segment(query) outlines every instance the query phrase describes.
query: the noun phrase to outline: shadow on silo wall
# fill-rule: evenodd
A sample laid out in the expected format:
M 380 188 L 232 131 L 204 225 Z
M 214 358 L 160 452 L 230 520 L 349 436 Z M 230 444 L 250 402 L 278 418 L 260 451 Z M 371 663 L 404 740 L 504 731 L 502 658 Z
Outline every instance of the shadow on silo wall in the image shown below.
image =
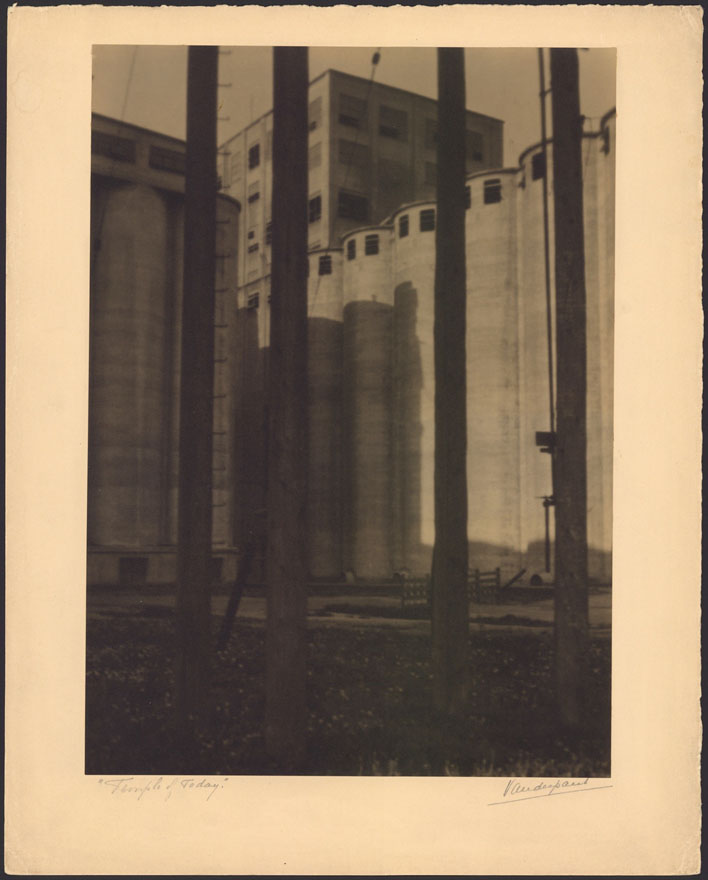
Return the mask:
M 342 350 L 343 326 L 341 321 L 310 317 L 308 321 L 308 496 L 307 500 L 309 571 L 313 578 L 339 578 L 343 572 L 342 555 Z
M 432 550 L 422 544 L 422 410 L 421 400 L 423 379 L 421 347 L 418 335 L 417 318 L 419 297 L 417 289 L 408 281 L 396 286 L 394 296 L 392 377 L 393 381 L 392 420 L 393 447 L 392 464 L 393 492 L 393 565 L 396 570 L 406 569 L 416 575 L 429 571 Z

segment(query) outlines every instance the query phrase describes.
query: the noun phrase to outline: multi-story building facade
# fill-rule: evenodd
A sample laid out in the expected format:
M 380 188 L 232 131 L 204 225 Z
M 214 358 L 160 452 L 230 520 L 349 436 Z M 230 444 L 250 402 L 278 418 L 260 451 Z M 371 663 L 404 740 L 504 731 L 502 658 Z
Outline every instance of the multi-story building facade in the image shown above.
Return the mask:
M 343 234 L 364 224 L 380 222 L 402 203 L 436 197 L 436 148 L 437 102 L 421 95 L 329 69 L 309 84 L 309 166 L 308 243 L 310 249 L 337 247 Z M 239 251 L 243 256 L 238 272 L 241 304 L 252 298 L 267 299 L 271 253 L 270 242 L 273 115 L 271 110 L 228 141 L 220 148 L 220 173 L 223 191 L 242 203 L 242 217 Z M 503 166 L 503 121 L 469 111 L 466 115 L 466 167 L 469 173 Z

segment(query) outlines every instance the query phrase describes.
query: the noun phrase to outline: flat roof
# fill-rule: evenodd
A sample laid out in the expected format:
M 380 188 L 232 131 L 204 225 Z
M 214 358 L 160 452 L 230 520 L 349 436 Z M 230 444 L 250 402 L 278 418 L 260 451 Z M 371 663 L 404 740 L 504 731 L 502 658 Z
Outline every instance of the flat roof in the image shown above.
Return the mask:
M 161 132 L 131 123 L 127 122 L 92 111 L 92 119 L 98 119 L 118 126 L 122 128 L 126 128 L 130 129 L 154 136 L 158 136 L 186 148 L 186 141 Z
M 371 79 L 337 70 L 332 68 L 328 68 L 316 77 L 309 81 L 308 86 L 311 86 L 328 75 L 358 81 L 367 85 Z M 374 80 L 373 85 L 414 97 L 437 104 L 437 99 L 415 92 Z M 250 123 L 223 142 L 222 147 L 273 113 L 272 108 L 256 118 Z M 504 125 L 504 120 L 466 108 L 466 113 Z

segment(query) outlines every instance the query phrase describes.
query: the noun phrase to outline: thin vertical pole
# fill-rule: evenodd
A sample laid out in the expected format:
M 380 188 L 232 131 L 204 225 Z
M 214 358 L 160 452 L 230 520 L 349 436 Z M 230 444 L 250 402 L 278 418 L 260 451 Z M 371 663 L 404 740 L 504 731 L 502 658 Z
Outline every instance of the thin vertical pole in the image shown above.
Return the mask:
M 550 261 L 549 207 L 548 194 L 548 160 L 546 114 L 546 95 L 544 61 L 543 49 L 538 48 L 540 88 L 542 151 L 544 167 L 542 194 L 543 202 L 544 252 L 546 307 L 548 364 L 549 407 L 549 420 L 551 433 L 555 432 L 554 368 L 551 288 Z M 551 444 L 551 463 L 554 453 Z
M 555 403 L 552 302 L 550 261 L 549 203 L 548 192 L 548 161 L 546 111 L 546 96 L 544 56 L 543 48 L 538 48 L 542 150 L 543 160 L 542 196 L 543 210 L 544 258 L 546 309 L 547 360 L 548 370 L 549 415 L 549 429 L 551 436 L 549 447 L 551 474 L 551 499 L 544 499 L 546 536 L 545 561 L 545 572 L 551 572 L 550 545 L 550 506 L 554 505 L 555 481 L 555 445 L 553 436 L 555 432 Z
M 435 544 L 433 557 L 432 642 L 435 706 L 439 710 L 454 716 L 465 707 L 468 689 L 468 662 L 469 610 L 467 594 L 468 540 L 467 529 L 466 329 L 465 201 L 465 101 L 464 56 L 462 48 L 439 48 L 438 53 L 438 169 L 434 327 L 435 393 Z
M 556 297 L 557 409 L 557 438 L 555 464 L 556 525 L 555 626 L 557 690 L 560 719 L 564 726 L 577 730 L 582 724 L 589 630 L 588 617 L 586 384 L 586 303 L 584 249 L 582 173 L 582 120 L 579 103 L 579 76 L 577 51 L 573 49 L 551 49 L 555 241 Z
M 307 454 L 307 163 L 308 60 L 306 47 L 275 47 L 274 52 L 274 100 L 271 318 L 269 382 L 268 528 L 267 570 L 268 600 L 266 643 L 266 748 L 281 769 L 296 769 L 304 762 L 306 745 L 306 621 L 307 581 L 306 482 Z
M 216 120 L 218 47 L 190 47 L 188 57 L 187 129 L 184 240 L 184 281 L 181 360 L 177 619 L 178 623 L 177 708 L 186 729 L 204 707 L 209 665 L 211 524 L 212 517 L 213 345 L 216 228 Z

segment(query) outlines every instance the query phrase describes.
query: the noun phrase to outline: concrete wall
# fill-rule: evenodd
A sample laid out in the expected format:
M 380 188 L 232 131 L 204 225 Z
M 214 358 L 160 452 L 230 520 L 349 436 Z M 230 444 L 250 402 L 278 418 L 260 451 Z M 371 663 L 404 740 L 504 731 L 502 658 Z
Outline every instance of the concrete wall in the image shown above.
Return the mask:
M 392 459 L 391 430 L 391 350 L 393 295 L 391 280 L 391 231 L 385 227 L 372 227 L 347 235 L 343 241 L 345 256 L 349 240 L 356 243 L 356 259 L 344 259 L 343 270 L 343 417 L 346 428 L 343 445 L 344 463 L 344 568 L 363 578 L 387 577 L 392 572 L 392 522 L 391 475 Z M 379 252 L 373 255 L 365 254 L 366 236 L 378 236 Z
M 396 570 L 406 569 L 416 574 L 430 569 L 434 539 L 434 359 L 433 342 L 435 251 L 435 230 L 420 231 L 420 212 L 435 210 L 434 201 L 405 206 L 393 215 L 393 281 L 394 303 L 393 326 L 393 393 L 392 424 L 393 438 L 394 552 L 393 565 Z M 407 224 L 407 234 L 401 235 L 401 224 Z
M 125 141 L 136 136 L 135 163 L 123 163 L 120 174 L 111 175 L 104 156 L 94 156 L 91 223 L 92 233 L 88 487 L 88 583 L 114 583 L 137 578 L 152 584 L 174 579 L 174 556 L 177 538 L 177 507 L 179 464 L 179 419 L 184 209 L 177 173 L 158 170 L 153 177 L 160 186 L 149 186 L 150 133 L 120 125 L 119 136 Z M 214 498 L 213 530 L 215 557 L 221 559 L 222 578 L 235 576 L 233 540 L 236 530 L 233 492 L 236 419 L 231 351 L 235 348 L 236 265 L 239 205 L 232 200 L 217 198 L 217 253 L 215 305 Z M 111 135 L 117 127 L 99 119 L 99 131 Z M 166 175 L 170 185 L 162 189 Z
M 519 324 L 516 229 L 518 179 L 514 170 L 479 175 L 469 178 L 470 205 L 466 213 L 467 253 L 467 360 L 468 527 L 470 567 L 486 570 L 500 566 L 510 578 L 519 570 L 521 559 L 521 534 L 519 450 Z M 497 182 L 499 186 L 501 201 L 485 203 L 485 185 Z
M 342 457 L 343 441 L 342 418 L 343 395 L 342 374 L 343 305 L 342 294 L 342 251 L 338 250 L 316 250 L 309 255 L 308 300 L 308 449 L 308 521 L 310 572 L 313 577 L 339 577 L 343 571 L 342 550 L 343 503 L 342 484 Z M 320 261 L 331 268 L 331 274 L 320 274 Z

